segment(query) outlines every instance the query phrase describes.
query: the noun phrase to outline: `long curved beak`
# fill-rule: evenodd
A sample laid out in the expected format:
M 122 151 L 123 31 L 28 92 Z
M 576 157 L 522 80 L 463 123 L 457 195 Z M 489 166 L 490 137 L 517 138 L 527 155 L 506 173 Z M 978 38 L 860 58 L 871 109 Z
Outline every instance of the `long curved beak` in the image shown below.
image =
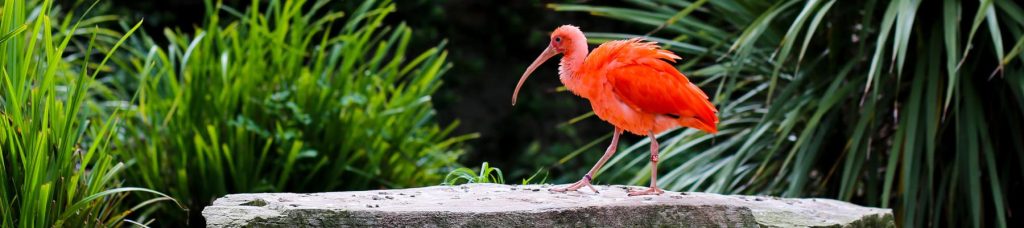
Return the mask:
M 514 91 L 512 98 L 512 105 L 515 106 L 518 94 L 521 87 L 532 72 L 546 61 L 552 57 L 559 54 L 553 47 L 549 45 L 541 54 L 527 69 L 521 77 Z

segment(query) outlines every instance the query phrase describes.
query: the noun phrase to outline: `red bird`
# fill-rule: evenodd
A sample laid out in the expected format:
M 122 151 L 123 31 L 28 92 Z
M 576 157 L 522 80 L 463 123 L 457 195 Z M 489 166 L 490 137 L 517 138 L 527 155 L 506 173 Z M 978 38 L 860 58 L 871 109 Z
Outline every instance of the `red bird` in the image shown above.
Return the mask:
M 515 105 L 518 91 L 530 74 L 540 65 L 557 54 L 563 54 L 559 69 L 560 81 L 573 93 L 590 101 L 595 114 L 601 119 L 615 126 L 611 144 L 598 162 L 581 180 L 565 188 L 551 189 L 558 192 L 573 191 L 585 186 L 597 192 L 590 183 L 593 175 L 616 152 L 619 136 L 624 130 L 637 135 L 650 137 L 652 170 L 650 188 L 643 190 L 630 190 L 629 195 L 657 195 L 664 192 L 657 187 L 658 146 L 655 135 L 679 127 L 691 127 L 710 133 L 716 133 L 718 120 L 716 107 L 710 103 L 706 94 L 691 82 L 670 63 L 681 58 L 669 51 L 660 49 L 654 42 L 644 42 L 638 38 L 606 42 L 589 53 L 585 35 L 576 26 L 564 25 L 551 32 L 549 45 L 543 52 L 526 70 L 519 81 L 513 94 L 512 104 Z

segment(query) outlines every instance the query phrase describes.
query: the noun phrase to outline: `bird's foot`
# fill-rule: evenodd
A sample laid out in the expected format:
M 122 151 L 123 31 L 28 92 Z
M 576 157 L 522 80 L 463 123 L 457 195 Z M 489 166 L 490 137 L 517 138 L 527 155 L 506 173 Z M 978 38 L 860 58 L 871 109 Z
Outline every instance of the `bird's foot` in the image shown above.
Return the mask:
M 567 187 L 563 188 L 553 188 L 548 191 L 556 192 L 560 192 L 575 191 L 583 187 L 588 187 L 596 193 L 600 192 L 590 183 L 591 179 L 590 174 L 586 174 L 582 179 Z
M 628 195 L 629 196 L 651 195 L 659 195 L 663 193 L 664 193 L 664 191 L 656 187 L 651 187 L 653 188 L 648 188 L 644 190 L 629 190 Z

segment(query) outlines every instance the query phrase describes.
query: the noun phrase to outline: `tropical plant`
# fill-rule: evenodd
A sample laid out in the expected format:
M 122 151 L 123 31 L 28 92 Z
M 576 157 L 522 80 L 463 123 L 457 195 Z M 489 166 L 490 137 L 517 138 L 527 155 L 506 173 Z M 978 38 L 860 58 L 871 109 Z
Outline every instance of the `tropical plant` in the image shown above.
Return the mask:
M 962 1 L 946 0 L 922 4 L 920 0 L 860 1 L 812 0 L 749 1 L 744 0 L 707 1 L 631 0 L 632 6 L 597 6 L 581 4 L 558 4 L 549 6 L 559 11 L 576 11 L 647 26 L 649 38 L 685 56 L 680 68 L 711 95 L 722 119 L 718 135 L 709 135 L 687 128 L 660 135 L 663 172 L 658 184 L 670 190 L 703 191 L 742 194 L 768 194 L 788 196 L 827 196 L 868 205 L 895 208 L 898 223 L 906 227 L 935 226 L 1007 226 L 1010 181 L 1024 179 L 1024 169 L 1015 170 L 1024 158 L 1024 125 L 1024 65 L 1020 62 L 1024 40 L 1024 14 L 1019 3 L 1007 0 Z M 638 150 L 645 152 L 649 142 L 645 139 L 619 152 L 604 168 L 600 180 L 641 184 L 649 179 L 647 156 L 632 155 Z M 644 35 L 590 32 L 586 34 L 593 43 Z
M 80 47 L 84 55 L 75 56 L 65 53 L 71 40 L 77 33 L 97 38 L 96 30 L 90 33 L 78 33 L 84 17 L 73 20 L 74 15 L 64 15 L 64 20 L 55 20 L 57 12 L 50 1 L 5 0 L 0 7 L 0 53 L 0 107 L 0 198 L 0 227 L 116 226 L 136 222 L 126 219 L 133 211 L 151 204 L 172 199 L 158 192 L 145 188 L 122 187 L 122 175 L 127 166 L 108 151 L 119 121 L 116 117 L 85 119 L 83 113 L 84 103 L 89 97 L 97 75 L 124 39 L 131 35 L 140 24 L 136 24 L 107 50 L 95 49 L 92 42 Z M 142 192 L 151 198 L 155 195 L 159 197 L 142 201 L 130 208 L 122 201 L 129 192 Z M 101 61 L 96 62 L 92 55 L 102 57 Z
M 449 136 L 456 124 L 443 127 L 435 121 L 430 95 L 441 85 L 441 75 L 450 68 L 443 42 L 418 54 L 410 53 L 409 40 L 413 30 L 405 25 L 387 26 L 383 19 L 396 8 L 390 1 L 365 1 L 349 12 L 326 12 L 322 8 L 329 1 L 277 0 L 265 1 L 253 0 L 248 9 L 241 11 L 225 6 L 220 1 L 206 0 L 206 24 L 190 33 L 168 29 L 163 34 L 170 44 L 164 47 L 148 35 L 135 36 L 126 43 L 129 54 L 115 60 L 116 69 L 107 84 L 112 92 L 112 100 L 132 100 L 131 107 L 120 114 L 126 121 L 121 140 L 114 141 L 124 157 L 139 164 L 127 182 L 163 191 L 189 204 L 189 214 L 167 207 L 155 211 L 154 217 L 197 225 L 203 225 L 199 212 L 215 198 L 230 193 L 283 191 L 305 192 L 421 186 L 439 183 L 463 151 L 456 145 L 476 135 Z

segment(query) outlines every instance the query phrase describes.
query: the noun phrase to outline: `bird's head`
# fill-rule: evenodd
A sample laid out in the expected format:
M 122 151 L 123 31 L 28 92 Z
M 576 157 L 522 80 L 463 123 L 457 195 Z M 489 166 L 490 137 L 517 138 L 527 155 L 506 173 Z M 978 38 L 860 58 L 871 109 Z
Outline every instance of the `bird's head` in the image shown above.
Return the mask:
M 518 94 L 518 92 L 530 74 L 538 67 L 551 58 L 559 54 L 564 54 L 575 53 L 580 50 L 587 50 L 586 38 L 585 37 L 578 27 L 570 25 L 564 25 L 557 28 L 551 33 L 548 47 L 537 58 L 527 69 L 521 77 L 513 94 L 512 104 L 515 105 Z
M 578 27 L 571 25 L 564 25 L 555 29 L 550 35 L 549 47 L 559 53 L 565 53 L 573 51 L 579 48 L 580 44 L 584 45 L 583 48 L 586 48 L 586 38 Z

